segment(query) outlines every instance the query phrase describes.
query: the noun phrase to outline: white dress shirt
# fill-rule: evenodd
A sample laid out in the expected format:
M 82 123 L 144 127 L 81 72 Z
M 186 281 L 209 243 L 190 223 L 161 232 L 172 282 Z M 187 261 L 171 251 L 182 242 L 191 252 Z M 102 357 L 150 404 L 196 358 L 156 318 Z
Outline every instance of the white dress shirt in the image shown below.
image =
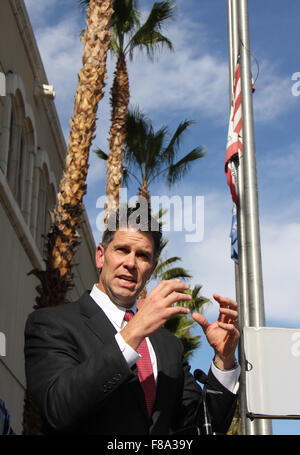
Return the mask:
M 111 301 L 107 294 L 103 293 L 94 283 L 90 296 L 104 312 L 116 330 L 117 332 L 115 338 L 124 357 L 129 367 L 133 366 L 140 357 L 140 354 L 133 349 L 126 343 L 119 332 L 124 328 L 127 323 L 124 319 L 126 308 L 119 306 Z M 240 373 L 240 365 L 233 369 L 224 371 L 217 368 L 212 361 L 211 366 L 212 372 L 214 375 L 222 385 L 233 393 L 237 392 L 239 384 L 238 382 Z M 157 362 L 154 350 L 148 337 L 145 337 L 146 340 L 152 364 L 155 381 L 157 381 Z M 136 314 L 136 302 L 129 310 Z

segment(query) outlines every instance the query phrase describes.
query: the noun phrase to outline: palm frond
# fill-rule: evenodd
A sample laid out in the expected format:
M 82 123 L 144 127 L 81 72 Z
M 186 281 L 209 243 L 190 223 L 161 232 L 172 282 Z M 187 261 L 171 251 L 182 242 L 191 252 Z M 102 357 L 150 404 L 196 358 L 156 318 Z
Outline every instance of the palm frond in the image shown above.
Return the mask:
M 162 272 L 168 267 L 172 264 L 173 264 L 178 261 L 181 261 L 181 258 L 179 257 L 174 256 L 160 262 L 156 268 L 156 273 L 158 273 Z
M 78 0 L 78 4 L 80 9 L 83 11 L 85 11 L 89 6 L 89 0 Z
M 173 315 L 166 323 L 164 327 L 180 339 L 183 345 L 184 352 L 184 356 L 187 358 L 193 355 L 193 352 L 200 346 L 201 342 L 201 336 L 192 336 L 190 332 L 195 325 L 195 321 L 190 319 L 185 315 Z
M 167 214 L 168 209 L 164 208 L 161 208 L 158 213 L 153 215 L 154 218 L 158 220 L 162 220 L 161 219 L 165 214 L 166 212 Z
M 168 239 L 166 237 L 162 237 L 160 241 L 160 244 L 158 252 L 158 257 L 160 257 L 164 248 L 165 248 L 168 242 Z
M 181 337 L 181 341 L 183 345 L 184 352 L 184 356 L 187 360 L 188 359 L 193 356 L 195 350 L 199 348 L 201 344 L 201 337 L 199 336 L 191 336 L 187 337 Z
M 191 276 L 187 270 L 181 267 L 175 267 L 171 268 L 171 265 L 179 261 L 181 261 L 181 258 L 179 257 L 174 256 L 165 260 L 160 260 L 153 274 L 153 278 L 155 279 L 164 280 L 178 278 L 183 278 L 181 279 L 190 278 Z
M 203 147 L 197 147 L 186 155 L 180 160 L 176 163 L 172 165 L 169 167 L 167 181 L 168 179 L 168 184 L 171 185 L 182 178 L 189 168 L 192 162 L 205 156 L 205 148 Z
M 149 132 L 149 121 L 145 115 L 145 114 L 140 111 L 138 107 L 131 107 L 128 111 L 126 129 L 127 127 L 127 135 L 124 156 L 125 161 L 132 165 L 136 162 L 140 167 L 144 160 L 144 152 L 145 146 Z
M 141 176 L 141 185 L 143 180 L 147 181 L 148 185 L 151 183 L 151 175 L 161 167 L 161 162 L 160 155 L 167 132 L 167 128 L 165 127 L 160 128 L 157 132 L 154 132 L 151 122 L 137 107 L 129 109 L 127 119 L 127 136 L 124 154 L 124 160 L 128 168 L 133 171 L 137 167 Z
M 103 160 L 107 161 L 108 157 L 108 156 L 104 151 L 99 148 L 92 151 L 99 157 L 97 158 L 99 158 Z
M 179 267 L 175 267 L 162 272 L 161 277 L 162 280 L 179 279 L 184 280 L 193 277 L 183 268 Z
M 187 130 L 189 126 L 195 123 L 193 120 L 185 120 L 179 124 L 169 143 L 164 150 L 162 154 L 162 156 L 163 160 L 169 164 L 172 163 L 180 146 L 181 142 L 183 138 L 183 133 Z
M 124 51 L 126 38 L 129 40 L 135 29 L 139 27 L 141 14 L 138 10 L 137 0 L 114 0 L 114 7 L 113 5 L 114 12 L 112 16 L 111 36 L 110 49 L 113 54 L 118 54 Z
M 173 46 L 169 39 L 161 33 L 163 23 L 174 15 L 174 11 L 175 5 L 173 0 L 166 0 L 159 2 L 155 2 L 149 15 L 145 23 L 134 33 L 129 42 L 126 50 L 128 50 L 130 59 L 133 57 L 133 50 L 137 47 L 146 50 L 148 56 L 152 59 L 155 51 L 160 46 L 162 47 L 167 46 L 172 52 Z
M 200 291 L 201 291 L 202 287 L 202 285 L 195 285 L 192 291 L 192 296 L 193 298 L 197 298 Z
M 180 337 L 187 334 L 191 327 L 193 326 L 194 320 L 189 320 L 186 315 L 185 315 L 178 314 L 174 315 L 170 318 L 168 320 L 165 324 L 165 328 L 169 330 L 174 334 L 179 337 Z
M 192 295 L 192 300 L 188 301 L 179 301 L 174 304 L 176 306 L 182 306 L 190 309 L 190 311 L 203 312 L 205 303 L 206 304 L 211 304 L 211 300 L 205 297 L 201 296 L 198 295 L 202 287 L 201 285 L 195 285 L 195 286 L 192 290 L 190 289 L 186 290 L 181 293 Z

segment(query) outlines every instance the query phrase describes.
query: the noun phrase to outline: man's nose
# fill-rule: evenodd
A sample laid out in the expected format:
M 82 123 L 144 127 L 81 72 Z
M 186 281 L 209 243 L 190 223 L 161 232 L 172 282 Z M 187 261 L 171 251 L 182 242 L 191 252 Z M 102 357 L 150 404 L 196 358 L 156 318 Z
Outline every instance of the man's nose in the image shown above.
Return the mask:
M 136 257 L 134 252 L 130 252 L 132 253 L 127 254 L 125 258 L 125 262 L 124 265 L 130 268 L 134 268 L 136 265 Z

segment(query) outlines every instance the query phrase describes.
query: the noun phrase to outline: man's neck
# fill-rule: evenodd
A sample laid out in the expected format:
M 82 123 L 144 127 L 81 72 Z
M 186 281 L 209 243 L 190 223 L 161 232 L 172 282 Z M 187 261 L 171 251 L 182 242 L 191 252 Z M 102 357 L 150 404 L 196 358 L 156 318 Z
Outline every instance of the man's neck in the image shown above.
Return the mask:
M 101 283 L 97 283 L 96 286 L 98 290 L 106 295 L 110 300 L 113 303 L 117 306 L 120 307 L 127 309 L 127 310 L 130 309 L 135 305 L 136 301 L 135 299 L 131 302 L 119 302 L 118 297 L 117 299 L 114 295 L 110 295 L 109 292 L 107 292 Z

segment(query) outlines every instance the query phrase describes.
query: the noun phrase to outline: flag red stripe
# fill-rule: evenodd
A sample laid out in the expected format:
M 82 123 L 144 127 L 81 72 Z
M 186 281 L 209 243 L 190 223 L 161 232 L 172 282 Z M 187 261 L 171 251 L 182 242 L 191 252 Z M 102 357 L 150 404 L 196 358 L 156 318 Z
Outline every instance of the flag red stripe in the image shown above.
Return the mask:
M 237 190 L 235 183 L 232 177 L 232 173 L 229 164 L 233 157 L 237 155 L 242 149 L 242 140 L 240 135 L 242 134 L 242 119 L 241 96 L 240 64 L 238 62 L 235 73 L 234 80 L 234 86 L 232 104 L 229 127 L 228 136 L 225 159 L 225 171 L 227 178 L 227 182 L 229 186 L 231 193 L 233 201 L 237 204 L 238 203 Z M 235 179 L 236 177 L 236 169 L 235 171 Z

